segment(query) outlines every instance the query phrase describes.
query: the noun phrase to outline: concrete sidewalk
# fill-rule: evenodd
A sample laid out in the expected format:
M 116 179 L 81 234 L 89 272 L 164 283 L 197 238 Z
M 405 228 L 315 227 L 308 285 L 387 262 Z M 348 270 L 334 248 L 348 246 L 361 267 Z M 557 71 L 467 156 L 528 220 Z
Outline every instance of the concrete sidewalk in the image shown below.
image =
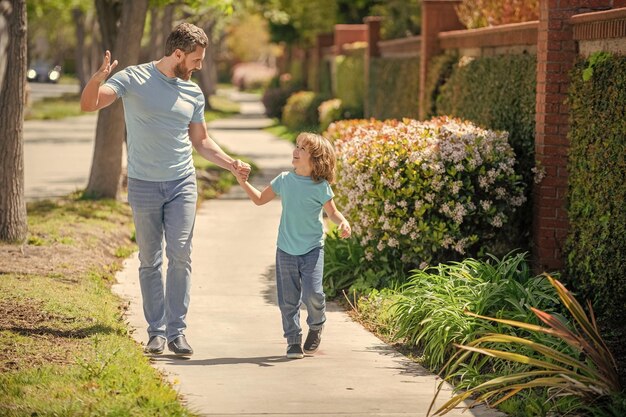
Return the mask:
M 286 344 L 282 336 L 281 319 L 275 296 L 274 273 L 275 242 L 281 207 L 278 199 L 260 207 L 253 205 L 236 186 L 232 191 L 218 199 L 205 202 L 198 212 L 195 230 L 193 257 L 193 275 L 187 337 L 196 352 L 189 360 L 181 359 L 166 354 L 154 357 L 154 365 L 164 372 L 180 392 L 191 410 L 205 416 L 304 416 L 338 416 L 347 417 L 370 416 L 425 416 L 436 386 L 436 378 L 382 342 L 355 322 L 336 304 L 330 302 L 321 348 L 315 355 L 299 360 L 287 360 L 285 356 Z M 259 129 L 271 122 L 261 117 L 260 103 L 251 96 L 238 94 L 244 114 L 240 117 L 214 123 L 209 127 L 213 137 L 230 151 L 251 157 L 264 172 L 252 181 L 259 187 L 265 187 L 277 172 L 290 169 L 292 145 Z M 133 336 L 140 342 L 147 342 L 137 271 L 138 263 L 136 256 L 127 261 L 115 287 L 116 292 L 130 300 L 129 321 L 136 330 Z M 493 411 L 465 412 L 463 416 L 494 416 Z M 461 416 L 460 410 L 448 415 Z M 303 311 L 302 324 L 307 314 Z
M 92 162 L 97 114 L 86 115 L 58 120 L 33 120 L 24 122 L 24 138 L 25 200 L 30 201 L 65 196 L 75 191 L 86 187 Z

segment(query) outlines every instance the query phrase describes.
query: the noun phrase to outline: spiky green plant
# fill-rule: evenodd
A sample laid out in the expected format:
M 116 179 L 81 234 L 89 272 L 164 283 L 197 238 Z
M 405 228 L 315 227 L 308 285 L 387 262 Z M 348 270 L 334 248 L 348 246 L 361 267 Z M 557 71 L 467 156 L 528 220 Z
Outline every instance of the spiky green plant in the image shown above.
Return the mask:
M 504 326 L 491 324 L 465 314 L 466 309 L 481 314 L 512 318 L 523 321 L 533 318 L 529 310 L 529 306 L 538 306 L 549 311 L 558 303 L 553 289 L 542 276 L 534 277 L 525 260 L 527 253 L 511 253 L 500 259 L 492 256 L 486 260 L 467 259 L 462 262 L 455 262 L 415 271 L 403 287 L 396 303 L 396 338 L 410 345 L 420 346 L 424 351 L 424 364 L 437 368 L 442 366 L 454 353 L 453 343 L 464 344 L 488 332 L 496 333 L 505 332 Z M 478 371 L 484 371 L 483 366 L 479 364 L 474 368 Z
M 566 343 L 573 354 L 560 351 L 550 346 L 520 337 L 506 334 L 488 334 L 465 345 L 455 345 L 460 349 L 448 362 L 442 372 L 447 375 L 439 386 L 427 414 L 429 415 L 443 384 L 468 358 L 478 354 L 514 362 L 530 365 L 531 369 L 524 371 L 494 378 L 455 396 L 435 411 L 434 415 L 444 415 L 466 399 L 475 398 L 469 407 L 482 403 L 495 406 L 524 390 L 540 387 L 551 389 L 555 395 L 574 396 L 586 402 L 597 401 L 599 397 L 612 397 L 621 391 L 615 360 L 601 336 L 590 303 L 588 303 L 589 316 L 562 283 L 550 276 L 546 276 L 550 283 L 556 290 L 563 305 L 572 314 L 573 324 L 566 324 L 555 315 L 534 308 L 530 308 L 538 319 L 547 326 L 541 326 L 518 321 L 486 317 L 469 312 L 466 314 L 476 318 L 493 321 L 526 330 L 532 333 L 544 334 Z M 529 348 L 534 354 L 524 354 L 516 353 L 517 347 L 526 352 Z M 503 347 L 516 348 L 504 350 Z

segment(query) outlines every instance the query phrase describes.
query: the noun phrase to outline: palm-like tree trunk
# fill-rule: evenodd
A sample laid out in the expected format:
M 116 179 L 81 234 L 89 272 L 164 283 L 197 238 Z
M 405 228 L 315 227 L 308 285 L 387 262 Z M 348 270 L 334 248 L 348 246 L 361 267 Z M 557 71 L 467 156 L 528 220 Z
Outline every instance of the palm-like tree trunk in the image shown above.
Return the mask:
M 0 150 L 0 216 L 0 241 L 19 242 L 24 240 L 27 233 L 26 210 L 24 198 L 24 163 L 23 140 L 23 121 L 24 113 L 27 45 L 26 34 L 27 25 L 25 0 L 11 0 L 9 9 L 5 1 L 0 16 L 0 39 L 8 39 L 8 46 L 6 50 L 0 46 L 0 66 L 4 72 L 4 77 L 0 77 Z M 13 12 L 4 20 L 10 8 Z M 12 58 L 9 66 L 7 57 Z M 1 28 L 4 24 L 6 29 Z

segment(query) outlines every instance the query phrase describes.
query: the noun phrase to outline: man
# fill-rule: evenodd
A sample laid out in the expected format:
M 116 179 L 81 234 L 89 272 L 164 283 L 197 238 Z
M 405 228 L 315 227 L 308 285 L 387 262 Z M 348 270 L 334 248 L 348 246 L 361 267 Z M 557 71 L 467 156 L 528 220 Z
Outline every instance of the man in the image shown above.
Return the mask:
M 128 199 L 133 212 L 140 261 L 139 276 L 149 340 L 145 349 L 147 353 L 159 354 L 164 351 L 165 343 L 175 355 L 188 356 L 194 353 L 183 333 L 186 328 L 185 319 L 188 310 L 191 269 L 191 244 L 195 219 L 197 195 L 195 171 L 192 158 L 192 145 L 201 156 L 236 175 L 247 178 L 251 166 L 227 155 L 208 135 L 204 115 L 204 96 L 199 87 L 190 80 L 193 71 L 201 69 L 208 39 L 203 30 L 191 24 L 182 23 L 173 30 L 166 41 L 165 56 L 157 61 L 129 67 L 115 74 L 103 84 L 117 64 L 106 50 L 103 64 L 87 84 L 81 96 L 81 108 L 85 111 L 95 111 L 110 105 L 119 97 L 123 99 L 127 132 L 128 176 Z M 168 265 L 164 290 L 161 268 L 162 264 L 163 237 L 165 237 Z

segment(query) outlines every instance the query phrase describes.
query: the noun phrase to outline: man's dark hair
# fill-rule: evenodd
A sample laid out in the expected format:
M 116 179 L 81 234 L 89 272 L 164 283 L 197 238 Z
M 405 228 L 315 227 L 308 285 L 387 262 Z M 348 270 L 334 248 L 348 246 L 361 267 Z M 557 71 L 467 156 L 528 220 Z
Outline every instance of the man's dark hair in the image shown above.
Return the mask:
M 197 46 L 205 48 L 208 46 L 208 37 L 202 29 L 190 23 L 182 23 L 177 26 L 174 29 L 170 34 L 167 39 L 165 47 L 165 56 L 170 56 L 177 49 L 179 49 L 185 53 L 188 54 L 195 51 Z

